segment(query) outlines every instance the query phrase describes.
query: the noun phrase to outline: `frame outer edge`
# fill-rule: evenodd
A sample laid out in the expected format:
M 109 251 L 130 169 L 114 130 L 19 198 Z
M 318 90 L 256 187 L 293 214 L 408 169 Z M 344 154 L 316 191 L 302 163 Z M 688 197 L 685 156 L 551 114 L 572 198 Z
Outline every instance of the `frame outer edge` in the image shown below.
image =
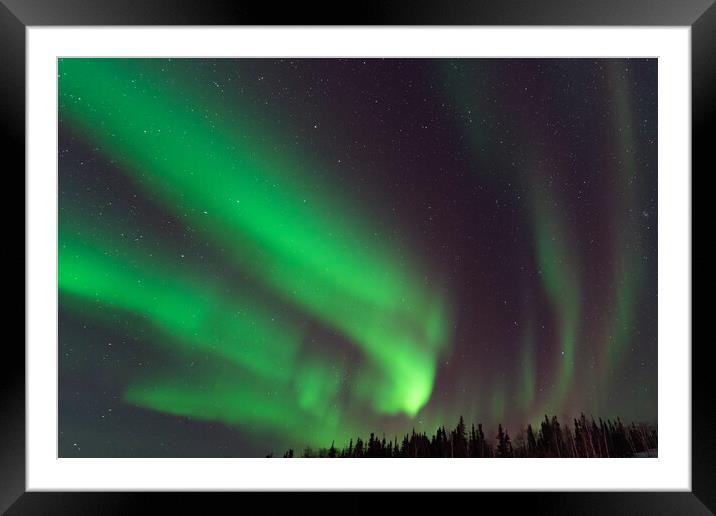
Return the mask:
M 60 20 L 52 21 L 53 12 L 24 11 L 18 16 L 6 6 L 7 0 L 0 4 L 0 60 L 3 64 L 3 72 L 0 76 L 0 113 L 3 119 L 2 130 L 7 149 L 6 155 L 17 159 L 17 166 L 24 169 L 25 157 L 25 23 L 61 24 Z M 0 442 L 0 470 L 2 477 L 0 484 L 0 513 L 4 512 L 25 490 L 25 359 L 24 348 L 11 352 L 14 359 L 0 361 L 0 412 L 2 419 Z M 716 114 L 716 59 L 716 3 L 705 9 L 699 9 L 692 26 L 692 161 L 704 168 L 709 150 L 708 129 L 714 129 Z M 694 348 L 692 388 L 693 419 L 692 434 L 693 452 L 692 457 L 693 493 L 701 503 L 713 511 L 716 506 L 716 494 L 713 488 L 716 478 L 716 445 L 713 440 L 716 430 L 712 414 L 712 387 L 707 380 L 710 361 L 697 359 L 705 354 L 703 346 Z M 413 17 L 399 9 L 371 13 L 394 23 L 397 18 Z M 86 12 L 74 19 L 80 24 L 92 24 L 92 12 Z M 111 15 L 119 24 L 126 23 L 127 15 L 119 14 L 114 8 Z M 416 22 L 423 21 L 430 13 L 421 8 L 414 17 Z M 680 24 L 685 15 L 670 17 L 674 24 Z M 463 24 L 475 23 L 474 16 L 463 18 Z M 445 17 L 435 14 L 436 20 L 449 22 Z M 696 5 L 692 3 L 689 10 L 693 16 Z M 644 21 L 645 25 L 655 23 L 651 18 Z M 155 18 L 162 7 L 158 7 L 151 18 Z M 559 19 L 561 24 L 569 24 L 570 20 Z M 36 8 L 39 2 L 26 0 Z M 199 17 L 208 21 L 206 11 Z M 624 23 L 633 23 L 631 15 Z M 25 256 L 25 248 L 23 244 L 23 264 Z M 97 2 L 98 7 L 105 2 Z
M 538 2 L 531 0 L 452 0 L 446 3 L 435 0 L 354 0 L 347 5 L 339 2 L 286 2 L 281 4 L 235 0 L 184 0 L 179 8 L 175 0 L 2 0 L 25 25 L 245 25 L 293 25 L 297 24 L 322 25 L 585 25 L 648 25 L 655 26 L 674 25 L 689 26 L 706 10 L 713 0 L 553 0 Z
M 699 170 L 702 176 L 711 175 L 713 171 L 713 135 L 716 129 L 716 3 L 714 3 L 693 23 L 691 32 L 692 88 L 692 183 L 695 170 Z M 714 415 L 712 375 L 713 371 L 712 362 L 708 355 L 709 342 L 702 341 L 695 345 L 692 340 L 692 491 L 712 512 L 716 512 L 716 441 L 716 419 Z M 693 185 L 692 187 L 692 213 L 693 211 Z M 692 236 L 693 234 L 693 214 L 692 216 Z
M 7 208 L 6 220 L 20 230 L 19 212 L 23 214 L 23 244 L 21 253 L 11 253 L 10 270 L 16 271 L 23 270 L 26 274 L 24 225 L 25 171 L 25 26 L 19 18 L 3 4 L 0 4 L 0 62 L 2 66 L 0 77 L 0 132 L 3 148 L 3 164 L 6 175 L 21 183 L 19 188 L 6 184 L 7 198 L 13 198 L 23 203 L 22 211 L 13 205 L 12 215 Z M 12 335 L 4 340 L 3 358 L 0 363 L 0 513 L 4 512 L 26 489 L 25 440 L 25 346 L 24 329 L 25 299 L 23 294 L 22 303 L 9 299 L 17 311 L 23 309 L 23 340 Z M 8 319 L 18 326 L 20 317 Z M 6 166 L 8 160 L 12 165 Z M 25 279 L 23 274 L 23 288 Z

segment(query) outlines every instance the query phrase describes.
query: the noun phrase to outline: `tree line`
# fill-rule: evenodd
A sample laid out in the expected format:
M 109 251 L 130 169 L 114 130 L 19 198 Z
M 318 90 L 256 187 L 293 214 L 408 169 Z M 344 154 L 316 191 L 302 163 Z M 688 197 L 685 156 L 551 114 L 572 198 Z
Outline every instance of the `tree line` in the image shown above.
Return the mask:
M 359 437 L 341 449 L 335 447 L 334 441 L 329 448 L 314 449 L 306 446 L 298 455 L 291 448 L 284 453 L 283 458 L 302 457 L 381 457 L 388 458 L 411 457 L 466 457 L 477 458 L 500 457 L 514 457 L 518 458 L 541 457 L 593 458 L 656 456 L 657 444 L 657 432 L 655 426 L 643 423 L 624 424 L 619 418 L 615 420 L 588 420 L 583 413 L 580 418 L 575 418 L 572 425 L 561 425 L 556 416 L 549 418 L 546 414 L 537 431 L 530 425 L 520 430 L 513 438 L 500 423 L 493 438 L 486 437 L 482 424 L 472 425 L 468 431 L 462 415 L 454 430 L 447 431 L 443 425 L 430 437 L 424 432 L 405 434 L 399 443 L 397 437 L 387 441 L 384 434 L 380 439 L 372 432 L 366 441 Z

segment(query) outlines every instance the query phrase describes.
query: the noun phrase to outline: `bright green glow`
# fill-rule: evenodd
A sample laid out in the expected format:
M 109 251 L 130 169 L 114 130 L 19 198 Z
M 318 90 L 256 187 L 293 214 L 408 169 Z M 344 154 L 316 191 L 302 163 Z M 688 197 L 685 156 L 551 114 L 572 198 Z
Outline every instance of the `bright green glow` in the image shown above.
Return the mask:
M 61 116 L 107 154 L 126 168 L 138 186 L 212 240 L 233 253 L 234 260 L 279 297 L 343 333 L 367 355 L 370 366 L 360 372 L 354 394 L 357 399 L 371 403 L 376 412 L 416 414 L 431 396 L 436 357 L 449 341 L 449 315 L 441 293 L 432 288 L 418 265 L 405 261 L 400 250 L 387 247 L 377 236 L 376 227 L 338 195 L 307 175 L 307 170 L 286 154 L 275 153 L 266 142 L 278 139 L 224 113 L 215 115 L 181 96 L 184 90 L 157 86 L 165 79 L 155 72 L 135 73 L 124 59 L 61 59 L 59 66 L 59 101 Z M 110 300 L 144 312 L 179 334 L 191 334 L 203 316 L 187 319 L 188 308 L 177 302 L 155 310 L 142 301 L 131 300 L 138 292 L 128 286 L 116 301 L 108 290 L 116 281 L 107 280 L 105 292 Z M 301 404 L 313 404 L 315 377 L 308 371 Z M 103 268 L 114 263 L 90 264 L 99 284 Z
M 303 409 L 311 412 L 320 417 L 326 417 L 330 411 L 330 405 L 339 391 L 339 382 L 335 375 L 331 374 L 326 366 L 318 362 L 307 362 L 302 365 L 295 378 L 295 382 L 299 395 L 299 406 Z
M 322 417 L 320 406 L 321 389 L 313 385 L 302 392 L 253 381 L 248 381 L 219 368 L 194 376 L 189 384 L 183 376 L 173 375 L 137 381 L 128 388 L 124 396 L 125 402 L 159 411 L 202 420 L 223 422 L 230 425 L 239 424 L 247 425 L 251 428 L 280 433 L 305 444 L 320 445 L 345 434 L 336 426 L 341 414 L 334 406 L 329 417 Z M 315 399 L 307 400 L 306 393 L 310 390 Z
M 128 245 L 107 231 L 93 234 L 74 222 L 70 215 L 60 217 L 60 238 L 58 272 L 60 293 L 84 300 L 83 304 L 63 303 L 66 308 L 79 309 L 86 315 L 101 317 L 105 307 L 131 312 L 143 318 L 162 333 L 151 342 L 170 347 L 176 356 L 180 352 L 187 363 L 197 361 L 207 365 L 199 374 L 188 368 L 178 371 L 171 363 L 151 372 L 149 377 L 134 381 L 124 398 L 126 402 L 168 413 L 235 424 L 241 422 L 294 436 L 290 424 L 302 428 L 298 432 L 306 443 L 321 444 L 320 438 L 329 436 L 328 430 L 322 428 L 320 433 L 303 433 L 318 417 L 327 424 L 326 428 L 343 434 L 341 412 L 337 402 L 340 391 L 338 377 L 343 369 L 311 355 L 310 350 L 302 349 L 303 329 L 293 321 L 272 314 L 254 300 L 243 299 L 239 293 L 225 294 L 200 271 L 179 266 L 145 245 Z
M 166 266 L 167 261 L 154 263 L 145 256 L 119 247 L 114 255 L 86 241 L 80 242 L 61 226 L 59 235 L 58 282 L 60 292 L 96 301 L 116 309 L 126 310 L 143 317 L 160 330 L 174 338 L 173 342 L 185 349 L 200 349 L 232 360 L 253 372 L 272 379 L 286 378 L 290 373 L 302 336 L 301 328 L 286 321 L 274 322 L 276 318 L 251 302 L 241 300 L 235 295 L 228 299 L 218 294 L 206 280 L 189 279 Z

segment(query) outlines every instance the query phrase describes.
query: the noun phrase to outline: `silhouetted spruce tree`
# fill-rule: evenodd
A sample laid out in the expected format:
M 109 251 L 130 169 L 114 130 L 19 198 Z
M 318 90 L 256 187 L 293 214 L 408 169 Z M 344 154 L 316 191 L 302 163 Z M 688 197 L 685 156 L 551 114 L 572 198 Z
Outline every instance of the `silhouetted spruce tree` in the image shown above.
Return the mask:
M 364 444 L 362 440 L 361 440 L 359 436 L 356 441 L 355 447 L 354 450 L 354 456 L 357 457 L 363 457 L 364 455 Z
M 511 439 L 507 430 L 505 428 L 504 435 L 504 457 L 512 457 L 513 455 L 513 451 Z
M 527 456 L 526 445 L 526 438 L 524 429 L 520 428 L 519 432 L 515 436 L 512 441 L 512 456 L 515 457 L 523 458 Z
M 472 423 L 468 439 L 468 457 L 477 457 L 477 444 L 476 442 L 477 438 L 474 423 Z
M 496 453 L 498 457 L 505 457 L 509 456 L 508 453 L 508 443 L 506 434 L 501 424 L 498 425 L 497 442 L 497 448 Z
M 576 448 L 573 435 L 569 426 L 565 426 L 562 432 L 563 433 L 564 453 L 564 457 L 576 457 Z
M 591 439 L 592 445 L 594 452 L 593 456 L 598 457 L 603 457 L 602 442 L 599 428 L 592 417 L 591 424 Z
M 554 438 L 552 424 L 546 414 L 545 419 L 541 424 L 540 441 L 540 445 L 542 456 L 551 457 L 556 457 L 557 455 Z
M 537 448 L 537 442 L 531 424 L 528 424 L 527 429 L 527 453 L 530 458 L 536 456 Z
M 563 438 L 560 426 L 556 416 L 553 416 L 551 424 L 552 430 L 552 434 L 554 441 L 554 445 L 557 453 L 557 457 L 561 457 L 564 455 L 563 448 Z
M 574 418 L 574 437 L 576 452 L 576 457 L 586 457 L 586 449 L 584 433 L 578 420 Z
M 442 429 L 438 428 L 433 438 L 431 445 L 431 455 L 434 457 L 440 457 L 442 453 L 441 436 L 441 430 Z
M 467 440 L 465 423 L 463 417 L 464 416 L 460 416 L 456 429 L 454 433 L 453 444 L 453 457 L 468 457 L 468 442 Z
M 370 433 L 366 454 L 366 457 L 379 457 L 378 450 L 378 443 L 375 437 L 374 433 Z
M 489 457 L 489 451 L 486 444 L 484 434 L 481 423 L 478 423 L 478 435 L 479 457 Z

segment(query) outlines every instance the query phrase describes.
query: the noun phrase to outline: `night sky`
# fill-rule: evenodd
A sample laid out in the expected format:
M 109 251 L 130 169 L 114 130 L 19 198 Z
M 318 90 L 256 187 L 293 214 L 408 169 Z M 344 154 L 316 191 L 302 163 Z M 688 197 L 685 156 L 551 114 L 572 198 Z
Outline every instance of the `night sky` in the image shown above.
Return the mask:
M 646 59 L 61 59 L 58 66 L 59 106 L 59 456 L 262 456 L 291 447 L 345 445 L 350 437 L 384 433 L 389 440 L 415 429 L 432 435 L 438 425 L 454 426 L 460 414 L 492 431 L 502 422 L 513 432 L 550 414 L 567 420 L 580 414 L 657 423 L 657 60 Z

